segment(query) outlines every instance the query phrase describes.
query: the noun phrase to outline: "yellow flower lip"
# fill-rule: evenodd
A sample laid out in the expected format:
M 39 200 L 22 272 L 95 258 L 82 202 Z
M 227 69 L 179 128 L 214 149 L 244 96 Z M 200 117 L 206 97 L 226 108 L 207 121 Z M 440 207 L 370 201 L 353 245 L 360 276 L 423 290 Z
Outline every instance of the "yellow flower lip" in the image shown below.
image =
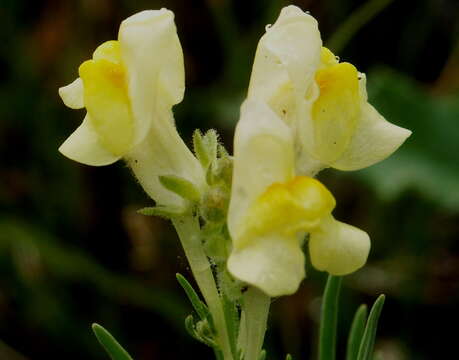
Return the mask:
M 127 152 L 132 145 L 134 136 L 134 121 L 127 86 L 126 71 L 122 63 L 120 47 L 119 42 L 112 40 L 104 43 L 95 50 L 92 60 L 88 60 L 82 63 L 79 68 L 79 75 L 83 82 L 84 100 L 84 104 L 88 112 L 90 120 L 98 135 L 100 141 L 106 149 L 116 156 L 121 156 Z
M 111 40 L 103 43 L 97 47 L 93 54 L 93 60 L 98 60 L 103 59 L 112 62 L 112 63 L 122 65 L 121 52 L 121 47 L 119 41 L 115 40 Z
M 87 82 L 92 80 L 94 76 L 93 72 L 96 71 L 104 72 L 108 82 L 112 85 L 121 88 L 125 88 L 126 84 L 125 77 L 125 72 L 123 68 L 115 63 L 105 59 L 100 59 L 96 60 L 88 60 L 82 63 L 79 68 L 79 74 L 82 79 Z
M 325 95 L 324 93 L 334 91 L 336 96 L 344 91 L 349 91 L 358 94 L 358 73 L 356 68 L 352 64 L 345 62 L 339 63 L 332 64 L 323 69 L 319 69 L 316 73 L 315 78 L 320 90 L 319 98 Z
M 319 96 L 313 104 L 312 109 L 312 119 L 314 127 L 314 152 L 321 160 L 327 163 L 332 163 L 338 159 L 344 152 L 347 148 L 355 132 L 361 111 L 362 100 L 360 94 L 359 88 L 358 71 L 352 64 L 344 62 L 334 64 L 330 54 L 325 53 L 325 59 L 329 65 L 324 68 L 318 70 L 315 75 L 315 79 L 320 91 Z
M 264 234 L 277 233 L 296 239 L 295 235 L 299 232 L 309 232 L 319 226 L 321 219 L 329 215 L 335 206 L 335 200 L 330 192 L 318 180 L 305 176 L 298 176 L 284 183 L 275 183 L 269 186 L 264 193 L 259 196 L 252 205 L 248 213 L 248 217 L 244 225 L 245 229 L 242 239 L 242 244 Z

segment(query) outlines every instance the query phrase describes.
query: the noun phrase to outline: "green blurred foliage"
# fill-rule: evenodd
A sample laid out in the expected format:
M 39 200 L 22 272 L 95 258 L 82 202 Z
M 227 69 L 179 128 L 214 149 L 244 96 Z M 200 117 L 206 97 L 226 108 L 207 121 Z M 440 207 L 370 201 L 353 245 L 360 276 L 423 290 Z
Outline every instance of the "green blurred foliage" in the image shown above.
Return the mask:
M 459 212 L 459 156 L 458 152 L 459 118 L 459 97 L 458 93 L 445 96 L 433 96 L 427 92 L 418 84 L 408 77 L 387 69 L 380 69 L 371 74 L 369 86 L 371 90 L 370 96 L 375 106 L 389 119 L 404 127 L 412 129 L 416 132 L 400 149 L 396 155 L 379 164 L 359 173 L 365 180 L 374 185 L 377 192 L 384 198 L 394 200 L 407 190 L 415 190 L 422 197 L 453 212 Z
M 217 128 L 229 150 L 240 104 L 244 97 L 258 38 L 263 34 L 265 25 L 273 22 L 285 1 L 199 0 L 187 1 L 105 0 L 45 1 L 3 0 L 0 4 L 1 35 L 0 60 L 0 341 L 0 359 L 106 359 L 89 329 L 92 322 L 104 324 L 137 359 L 182 358 L 192 351 L 196 358 L 212 354 L 186 336 L 181 322 L 190 310 L 173 274 L 189 272 L 176 237 L 167 221 L 136 214 L 137 209 L 151 204 L 122 163 L 102 168 L 90 168 L 64 159 L 56 150 L 81 121 L 83 112 L 66 109 L 57 97 L 57 88 L 75 79 L 78 65 L 87 58 L 99 43 L 115 37 L 120 21 L 134 12 L 149 8 L 168 7 L 174 11 L 185 55 L 187 90 L 185 100 L 175 109 L 179 131 L 189 143 L 193 129 Z M 414 135 L 388 160 L 359 172 L 343 173 L 327 170 L 320 175 L 338 199 L 336 217 L 369 231 L 373 246 L 368 266 L 345 280 L 340 318 L 340 346 L 345 344 L 345 332 L 359 303 L 371 303 L 381 291 L 388 295 L 381 322 L 377 349 L 384 359 L 429 359 L 449 357 L 456 337 L 447 327 L 458 319 L 459 275 L 459 6 L 456 0 L 372 1 L 383 5 L 368 18 L 368 10 L 361 12 L 363 1 L 346 0 L 292 1 L 312 13 L 319 21 L 325 43 L 340 49 L 341 60 L 352 62 L 367 74 L 370 100 L 391 122 L 411 129 Z M 296 295 L 274 300 L 267 341 L 268 359 L 290 352 L 296 359 L 314 355 L 319 301 L 325 276 L 308 267 L 308 278 Z M 347 40 L 349 30 L 355 35 Z

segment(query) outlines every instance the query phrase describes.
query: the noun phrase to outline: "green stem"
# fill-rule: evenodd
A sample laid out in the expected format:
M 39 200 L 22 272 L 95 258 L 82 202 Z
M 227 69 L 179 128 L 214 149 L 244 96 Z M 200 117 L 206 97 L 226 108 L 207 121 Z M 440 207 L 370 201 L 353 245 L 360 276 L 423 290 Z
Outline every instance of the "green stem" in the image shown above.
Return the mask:
M 245 326 L 244 331 L 241 331 L 241 335 L 244 334 L 246 338 L 244 351 L 244 360 L 258 360 L 261 352 L 265 335 L 270 304 L 270 297 L 265 294 L 261 291 L 254 287 L 251 287 L 244 293 L 243 300 L 244 325 L 241 320 L 241 326 Z M 244 343 L 242 340 L 240 343 Z
M 319 360 L 335 360 L 336 356 L 336 336 L 338 312 L 338 302 L 342 279 L 341 277 L 329 275 L 324 292 L 321 310 L 320 330 L 319 337 Z
M 197 219 L 190 215 L 174 219 L 173 222 L 178 234 L 193 275 L 206 302 L 212 315 L 217 334 L 217 342 L 221 347 L 224 360 L 232 360 L 233 358 L 228 338 L 227 330 L 222 303 L 212 271 L 211 266 L 202 246 L 199 224 Z

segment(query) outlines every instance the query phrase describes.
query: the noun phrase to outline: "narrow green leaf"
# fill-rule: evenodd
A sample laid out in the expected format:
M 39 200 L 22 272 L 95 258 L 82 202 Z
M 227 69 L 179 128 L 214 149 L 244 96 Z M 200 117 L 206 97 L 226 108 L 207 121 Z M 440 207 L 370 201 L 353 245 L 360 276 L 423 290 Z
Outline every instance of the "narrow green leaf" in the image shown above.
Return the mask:
M 146 207 L 138 210 L 137 212 L 143 215 L 150 216 L 157 216 L 162 217 L 167 219 L 171 219 L 171 218 L 183 215 L 185 213 L 185 209 L 180 207 L 162 206 L 156 206 L 152 207 Z
M 372 360 L 373 351 L 375 340 L 378 322 L 384 303 L 385 299 L 385 295 L 380 295 L 375 302 L 370 312 L 368 319 L 362 339 L 359 349 L 357 360 Z
M 338 306 L 339 293 L 340 293 L 342 278 L 340 277 L 329 275 L 327 281 L 322 301 L 321 314 L 319 340 L 319 360 L 335 360 L 336 356 L 336 334 L 337 328 Z
M 159 176 L 159 180 L 162 185 L 167 189 L 173 192 L 183 198 L 192 201 L 199 201 L 201 195 L 199 190 L 193 183 L 188 180 L 178 176 L 174 175 L 162 175 L 164 176 Z
M 266 358 L 266 350 L 263 349 L 260 353 L 258 360 L 265 360 Z
M 288 355 L 287 353 L 286 358 L 285 360 L 293 360 L 292 356 L 289 354 Z
M 127 352 L 116 340 L 108 331 L 101 326 L 97 324 L 93 324 L 92 329 L 99 342 L 103 347 L 109 355 L 112 360 L 133 360 L 131 356 Z
M 363 304 L 358 309 L 355 314 L 351 327 L 350 331 L 347 345 L 346 360 L 356 360 L 358 355 L 360 344 L 364 333 L 366 320 L 367 320 L 367 306 Z
M 212 318 L 210 313 L 207 307 L 199 298 L 199 297 L 189 282 L 181 274 L 177 273 L 176 278 L 179 283 L 182 287 L 196 312 L 202 320 L 208 320 L 212 328 L 213 328 Z

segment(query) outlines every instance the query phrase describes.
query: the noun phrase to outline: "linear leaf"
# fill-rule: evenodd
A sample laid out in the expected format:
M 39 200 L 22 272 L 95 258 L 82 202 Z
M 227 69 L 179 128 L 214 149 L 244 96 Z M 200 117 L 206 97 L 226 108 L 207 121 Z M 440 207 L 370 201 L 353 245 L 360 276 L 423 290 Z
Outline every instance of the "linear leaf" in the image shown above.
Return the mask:
M 341 287 L 342 278 L 341 277 L 329 275 L 327 281 L 323 297 L 321 312 L 319 343 L 319 360 L 335 360 L 336 354 L 336 335 L 337 327 L 338 305 L 338 300 Z
M 133 360 L 131 356 L 127 352 L 117 341 L 106 329 L 101 326 L 97 324 L 93 324 L 92 329 L 99 342 L 103 347 L 109 355 L 112 360 Z
M 193 307 L 202 320 L 208 320 L 212 327 L 211 315 L 206 305 L 202 302 L 197 294 L 189 282 L 181 274 L 177 273 L 175 277 L 184 290 Z
M 372 360 L 372 357 L 376 334 L 378 322 L 384 303 L 385 299 L 385 295 L 380 295 L 375 302 L 370 312 L 361 343 L 359 349 L 357 360 Z
M 364 332 L 367 318 L 367 313 L 368 311 L 367 306 L 363 304 L 358 309 L 355 314 L 351 327 L 350 331 L 347 345 L 346 360 L 356 360 L 358 355 L 359 349 Z

